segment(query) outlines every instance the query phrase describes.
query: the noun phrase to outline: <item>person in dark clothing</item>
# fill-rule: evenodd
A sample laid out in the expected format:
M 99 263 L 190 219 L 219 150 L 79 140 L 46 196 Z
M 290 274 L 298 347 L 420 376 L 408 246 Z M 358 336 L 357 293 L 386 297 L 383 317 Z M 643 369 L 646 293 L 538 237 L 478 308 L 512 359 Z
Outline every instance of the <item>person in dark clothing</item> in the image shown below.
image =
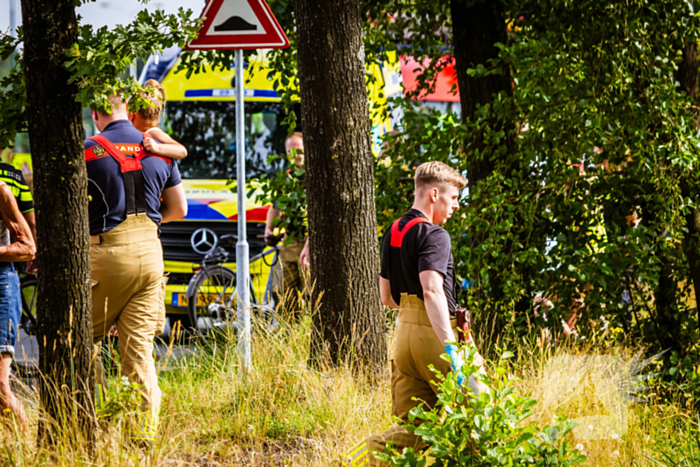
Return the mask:
M 102 405 L 107 382 L 101 362 L 101 341 L 114 324 L 118 333 L 122 375 L 138 387 L 142 397 L 141 410 L 126 429 L 132 440 L 152 441 L 156 436 L 161 395 L 153 355 L 153 338 L 162 332 L 165 321 L 164 297 L 166 281 L 159 232 L 159 224 L 183 218 L 187 212 L 186 198 L 177 166 L 172 159 L 150 153 L 143 146 L 144 135 L 128 121 L 126 105 L 118 95 L 109 99 L 113 107 L 111 114 L 93 111 L 93 118 L 100 133 L 84 142 L 88 181 L 91 258 L 93 342 L 95 346 L 96 392 L 96 406 Z
M 455 343 L 458 339 L 457 308 L 455 297 L 455 275 L 450 235 L 441 227 L 459 207 L 459 193 L 466 185 L 466 178 L 442 162 L 433 161 L 418 166 L 415 177 L 415 200 L 412 208 L 401 218 L 395 221 L 383 239 L 380 279 L 380 294 L 384 305 L 399 309 L 396 327 L 395 349 L 392 361 L 392 414 L 403 421 L 404 425 L 409 423 L 408 413 L 422 401 L 430 408 L 437 402 L 437 388 L 430 382 L 436 378 L 430 369 L 431 365 L 446 376 L 451 370 L 459 385 L 466 379 L 461 374 L 463 359 Z M 372 436 L 341 458 L 345 465 L 354 467 L 390 465 L 379 461 L 373 452 L 383 452 L 387 444 L 400 451 L 408 446 L 421 451 L 427 447 L 421 438 L 401 425 L 380 434 Z M 474 377 L 469 377 L 469 388 L 478 394 L 489 389 Z M 483 361 L 477 352 L 474 362 L 483 371 Z M 452 364 L 440 358 L 445 352 L 452 358 Z
M 296 310 L 299 297 L 304 296 L 306 283 L 302 253 L 308 242 L 306 227 L 298 225 L 302 222 L 291 222 L 287 229 L 284 243 L 280 246 L 279 257 L 282 263 L 282 289 L 278 295 L 278 304 L 286 297 L 289 301 L 287 305 L 290 310 Z M 304 163 L 304 156 L 303 137 L 301 133 L 295 132 L 286 139 L 285 144 L 286 154 L 293 159 L 294 167 L 298 170 L 302 168 Z M 280 210 L 270 206 L 266 221 L 265 234 L 266 242 L 274 236 L 274 221 L 283 214 Z M 287 215 L 295 215 L 295 213 L 287 213 Z

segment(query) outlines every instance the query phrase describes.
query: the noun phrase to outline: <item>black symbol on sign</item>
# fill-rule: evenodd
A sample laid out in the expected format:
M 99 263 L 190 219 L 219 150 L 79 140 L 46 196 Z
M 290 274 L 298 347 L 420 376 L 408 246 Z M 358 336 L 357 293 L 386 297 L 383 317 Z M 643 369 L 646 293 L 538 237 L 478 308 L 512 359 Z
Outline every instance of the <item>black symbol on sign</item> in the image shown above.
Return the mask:
M 232 16 L 223 23 L 219 25 L 214 28 L 215 31 L 252 31 L 257 30 L 257 25 L 252 24 L 248 22 L 244 19 L 238 16 Z

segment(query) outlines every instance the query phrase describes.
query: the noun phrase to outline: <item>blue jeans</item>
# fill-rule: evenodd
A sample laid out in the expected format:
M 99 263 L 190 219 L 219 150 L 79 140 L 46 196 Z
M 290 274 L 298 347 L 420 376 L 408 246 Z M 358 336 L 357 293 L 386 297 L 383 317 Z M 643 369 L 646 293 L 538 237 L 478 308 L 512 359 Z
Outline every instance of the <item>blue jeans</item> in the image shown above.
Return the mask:
M 12 264 L 2 262 L 0 265 L 0 354 L 7 353 L 14 355 L 14 348 L 16 343 L 18 331 L 18 327 L 22 313 L 22 305 L 21 300 L 19 278 Z

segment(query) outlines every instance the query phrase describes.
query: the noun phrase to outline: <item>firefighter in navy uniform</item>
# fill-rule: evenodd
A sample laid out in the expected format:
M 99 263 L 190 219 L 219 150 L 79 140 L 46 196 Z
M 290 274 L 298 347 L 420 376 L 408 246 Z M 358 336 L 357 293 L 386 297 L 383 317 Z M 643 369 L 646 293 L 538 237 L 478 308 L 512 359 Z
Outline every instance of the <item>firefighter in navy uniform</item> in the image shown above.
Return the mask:
M 380 291 L 383 304 L 399 310 L 396 326 L 395 348 L 392 360 L 392 414 L 408 424 L 408 412 L 422 401 L 432 408 L 437 401 L 437 388 L 429 382 L 436 379 L 429 367 L 431 364 L 444 375 L 453 372 L 459 384 L 465 383 L 460 371 L 464 361 L 454 342 L 472 343 L 467 324 L 457 318 L 464 316 L 465 310 L 458 308 L 455 298 L 455 274 L 449 234 L 441 227 L 458 207 L 459 190 L 466 186 L 466 180 L 458 172 L 441 162 L 433 161 L 418 166 L 415 177 L 415 199 L 412 209 L 394 223 L 383 239 L 380 281 Z M 354 467 L 389 465 L 376 459 L 374 452 L 383 452 L 387 443 L 400 452 L 408 446 L 420 451 L 427 447 L 418 436 L 400 426 L 369 438 L 341 458 L 343 465 Z M 485 385 L 472 376 L 467 383 L 476 393 L 489 390 Z M 452 365 L 440 357 L 445 352 L 452 358 Z M 483 370 L 481 357 L 477 354 L 474 363 Z
M 187 204 L 178 169 L 171 159 L 146 153 L 142 145 L 143 136 L 128 120 L 127 108 L 119 96 L 111 96 L 110 101 L 113 106 L 112 114 L 93 111 L 92 115 L 100 134 L 85 141 L 85 152 L 88 178 L 89 212 L 91 243 L 93 326 L 97 388 L 96 404 L 102 404 L 106 382 L 101 361 L 101 342 L 114 323 L 118 332 L 122 374 L 139 385 L 142 396 L 141 411 L 129 430 L 131 439 L 152 440 L 156 435 L 161 394 L 158 384 L 153 355 L 153 339 L 163 330 L 165 317 L 164 299 L 165 287 L 163 256 L 159 235 L 159 225 L 186 216 Z

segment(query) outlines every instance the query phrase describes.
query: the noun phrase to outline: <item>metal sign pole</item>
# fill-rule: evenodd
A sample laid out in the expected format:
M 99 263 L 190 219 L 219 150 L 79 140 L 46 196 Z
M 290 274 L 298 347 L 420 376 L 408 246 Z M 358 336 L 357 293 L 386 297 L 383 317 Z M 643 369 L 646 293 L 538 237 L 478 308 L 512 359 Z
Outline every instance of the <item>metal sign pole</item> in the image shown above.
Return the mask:
M 19 16 L 19 0 L 10 0 L 9 5 L 10 34 L 10 37 L 17 38 L 17 32 L 16 30 L 19 24 L 18 18 Z M 15 60 L 16 50 L 11 53 L 11 65 L 15 65 Z
M 249 245 L 247 241 L 246 222 L 246 207 L 247 195 L 246 191 L 245 150 L 244 99 L 243 51 L 239 48 L 235 53 L 236 137 L 237 166 L 238 239 L 236 247 L 236 276 L 238 308 L 238 342 L 239 350 L 243 358 L 244 367 L 249 370 L 251 366 L 251 341 L 250 304 Z

